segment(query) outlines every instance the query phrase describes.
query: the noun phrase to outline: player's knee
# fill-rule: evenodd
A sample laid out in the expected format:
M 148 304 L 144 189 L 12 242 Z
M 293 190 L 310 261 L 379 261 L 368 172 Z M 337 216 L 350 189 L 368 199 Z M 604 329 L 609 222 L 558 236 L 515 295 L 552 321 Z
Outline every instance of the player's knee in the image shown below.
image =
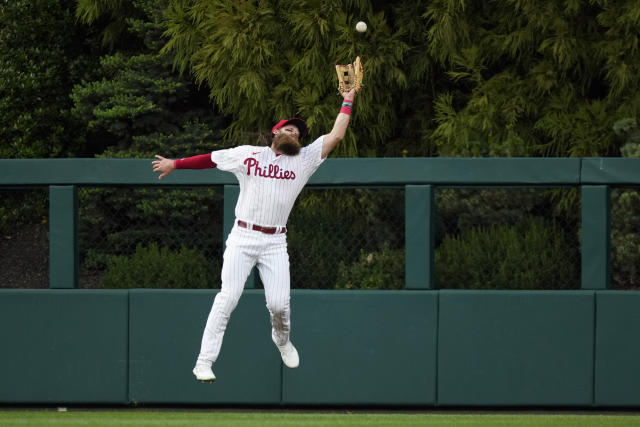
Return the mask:
M 267 303 L 267 307 L 270 313 L 275 316 L 281 316 L 286 314 L 288 307 L 288 303 L 284 301 L 271 301 Z

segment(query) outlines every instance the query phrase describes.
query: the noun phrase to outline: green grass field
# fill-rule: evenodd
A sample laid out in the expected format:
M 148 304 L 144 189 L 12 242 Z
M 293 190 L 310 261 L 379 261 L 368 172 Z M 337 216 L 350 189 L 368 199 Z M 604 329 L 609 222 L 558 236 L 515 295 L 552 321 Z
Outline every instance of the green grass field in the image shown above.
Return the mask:
M 202 426 L 231 427 L 246 427 L 265 426 L 269 427 L 296 426 L 332 427 L 336 426 L 355 427 L 382 426 L 386 427 L 427 426 L 566 426 L 640 426 L 640 416 L 632 415 L 566 415 L 516 414 L 460 414 L 346 413 L 273 412 L 161 411 L 139 410 L 107 411 L 90 411 L 72 410 L 68 412 L 46 411 L 19 411 L 0 411 L 0 426 L 87 426 L 98 427 L 143 426 L 198 427 Z

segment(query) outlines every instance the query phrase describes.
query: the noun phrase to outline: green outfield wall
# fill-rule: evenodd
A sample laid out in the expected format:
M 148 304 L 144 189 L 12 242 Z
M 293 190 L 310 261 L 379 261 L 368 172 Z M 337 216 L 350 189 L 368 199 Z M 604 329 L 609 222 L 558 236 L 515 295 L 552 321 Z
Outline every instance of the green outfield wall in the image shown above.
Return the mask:
M 405 191 L 405 289 L 397 291 L 292 291 L 292 337 L 301 355 L 301 366 L 295 370 L 284 369 L 270 337 L 269 320 L 263 293 L 251 278 L 231 320 L 215 370 L 218 380 L 213 384 L 196 383 L 191 373 L 200 344 L 200 337 L 216 290 L 142 290 L 100 290 L 78 289 L 77 188 L 84 186 L 224 186 L 224 232 L 230 231 L 238 188 L 233 176 L 215 171 L 183 171 L 160 182 L 150 171 L 150 160 L 94 159 L 0 160 L 0 188 L 49 188 L 50 290 L 0 290 L 0 404 L 177 404 L 278 406 L 283 405 L 367 405 L 440 407 L 477 406 L 639 407 L 640 401 L 640 291 L 610 291 L 610 189 L 618 186 L 640 186 L 640 159 L 522 159 L 332 159 L 323 165 L 308 184 L 313 187 L 402 187 Z M 433 271 L 435 220 L 434 190 L 447 188 L 566 187 L 581 190 L 581 289 L 573 291 L 470 291 L 436 290 Z
M 634 407 L 640 405 L 640 343 L 640 292 L 584 291 L 318 291 L 296 290 L 292 291 L 292 338 L 299 350 L 302 364 L 295 370 L 284 368 L 270 337 L 269 319 L 262 290 L 246 290 L 229 324 L 222 352 L 214 368 L 218 379 L 213 385 L 196 382 L 191 372 L 199 348 L 201 332 L 216 291 L 188 290 L 134 290 L 124 291 L 68 290 L 0 290 L 1 351 L 0 356 L 0 404 L 90 404 L 319 405 L 376 405 L 442 407 L 453 406 L 517 406 Z

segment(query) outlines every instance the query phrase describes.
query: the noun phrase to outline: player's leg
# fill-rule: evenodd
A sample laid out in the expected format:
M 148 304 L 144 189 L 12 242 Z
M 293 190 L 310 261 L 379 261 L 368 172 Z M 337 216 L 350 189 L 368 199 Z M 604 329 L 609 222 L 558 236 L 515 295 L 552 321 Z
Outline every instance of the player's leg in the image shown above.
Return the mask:
M 272 327 L 272 338 L 275 344 L 282 346 L 289 340 L 290 326 L 290 282 L 289 259 L 285 244 L 283 245 L 274 245 L 260 255 L 257 265 L 265 291 L 266 305 L 269 311 Z
M 255 256 L 248 251 L 246 245 L 237 244 L 233 239 L 229 239 L 225 250 L 221 275 L 221 290 L 216 296 L 203 333 L 200 353 L 198 357 L 198 364 L 210 365 L 216 361 L 221 347 L 224 334 L 231 314 L 237 305 L 241 295 L 248 276 L 255 263 Z
M 280 351 L 285 365 L 292 368 L 297 367 L 299 363 L 298 353 L 290 341 L 290 279 L 289 258 L 286 243 L 284 238 L 282 243 L 273 245 L 266 251 L 261 254 L 257 265 L 265 290 L 266 304 L 269 311 L 272 328 L 272 339 Z

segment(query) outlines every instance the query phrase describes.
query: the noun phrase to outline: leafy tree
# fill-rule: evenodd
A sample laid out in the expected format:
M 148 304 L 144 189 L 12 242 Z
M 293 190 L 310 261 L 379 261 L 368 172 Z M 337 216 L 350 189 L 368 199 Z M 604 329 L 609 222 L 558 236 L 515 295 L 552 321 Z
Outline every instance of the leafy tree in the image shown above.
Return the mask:
M 364 55 L 367 73 L 350 134 L 339 155 L 552 156 L 617 155 L 617 145 L 610 126 L 621 117 L 637 117 L 639 102 L 638 5 L 630 0 L 555 1 L 399 0 L 384 3 L 371 1 L 323 2 L 322 9 L 317 1 L 283 2 L 260 0 L 238 2 L 230 0 L 176 0 L 169 3 L 166 52 L 173 52 L 177 69 L 194 73 L 199 83 L 206 83 L 217 106 L 234 117 L 228 132 L 266 127 L 278 118 L 293 115 L 308 117 L 313 131 L 319 134 L 329 128 L 335 113 L 333 70 L 325 63 L 351 60 L 357 54 Z M 369 21 L 369 31 L 364 35 L 353 32 L 353 25 L 358 18 Z
M 174 64 L 181 72 L 193 72 L 198 82 L 208 86 L 211 98 L 221 110 L 233 116 L 233 121 L 227 131 L 227 136 L 232 137 L 243 132 L 270 128 L 274 122 L 284 117 L 301 116 L 307 120 L 313 138 L 331 130 L 341 98 L 337 95 L 334 62 L 346 63 L 354 60 L 357 55 L 363 55 L 366 63 L 365 90 L 360 94 L 352 124 L 347 136 L 337 149 L 339 155 L 353 156 L 359 154 L 356 140 L 367 139 L 371 150 L 384 145 L 400 122 L 394 103 L 394 92 L 407 88 L 407 74 L 401 65 L 409 47 L 401 33 L 394 30 L 385 11 L 375 10 L 369 0 L 327 1 L 304 0 L 293 2 L 258 0 L 243 1 L 225 0 L 178 0 L 170 2 L 166 14 L 168 21 L 168 41 L 163 51 L 174 54 Z M 359 19 L 367 20 L 371 29 L 363 35 L 352 30 Z
M 188 77 L 181 77 L 171 69 L 171 58 L 158 52 L 162 45 L 162 33 L 165 29 L 161 13 L 166 3 L 148 0 L 122 1 L 110 1 L 84 0 L 78 3 L 77 15 L 87 23 L 98 23 L 100 19 L 104 19 L 103 39 L 110 45 L 117 45 L 123 39 L 127 44 L 115 52 L 102 57 L 98 73 L 99 78 L 84 82 L 73 89 L 72 97 L 74 102 L 73 115 L 87 125 L 89 143 L 95 152 L 107 157 L 151 157 L 155 154 L 162 153 L 167 156 L 181 156 L 209 151 L 221 142 L 221 135 L 218 130 L 224 123 L 224 118 L 212 109 L 204 92 L 200 91 Z M 113 24 L 126 21 L 126 28 Z
M 134 6 L 135 2 L 130 0 L 77 0 L 76 16 L 84 23 L 104 22 L 104 27 L 102 30 L 102 44 L 113 49 L 116 45 L 120 48 L 126 48 L 129 42 L 133 41 L 135 44 L 135 38 L 128 37 L 128 26 L 127 19 L 135 16 L 140 17 L 140 9 Z M 138 2 L 139 7 L 144 4 Z M 126 38 L 126 42 L 122 41 Z
M 628 0 L 594 0 L 589 2 L 567 1 L 471 1 L 437 0 L 430 3 L 425 16 L 428 20 L 429 51 L 447 71 L 455 86 L 438 94 L 435 105 L 437 126 L 433 134 L 441 154 L 469 156 L 511 156 L 515 155 L 572 156 L 617 155 L 617 145 L 611 127 L 616 120 L 627 116 L 636 117 L 640 103 L 640 53 L 637 48 L 640 34 L 640 7 L 637 2 Z
M 69 94 L 74 84 L 89 76 L 97 58 L 97 53 L 94 48 L 96 37 L 95 31 L 77 24 L 74 17 L 75 2 L 71 0 L 13 0 L 0 2 L 0 157 L 7 158 L 36 157 L 69 157 L 83 154 L 81 125 L 71 117 L 71 102 Z

